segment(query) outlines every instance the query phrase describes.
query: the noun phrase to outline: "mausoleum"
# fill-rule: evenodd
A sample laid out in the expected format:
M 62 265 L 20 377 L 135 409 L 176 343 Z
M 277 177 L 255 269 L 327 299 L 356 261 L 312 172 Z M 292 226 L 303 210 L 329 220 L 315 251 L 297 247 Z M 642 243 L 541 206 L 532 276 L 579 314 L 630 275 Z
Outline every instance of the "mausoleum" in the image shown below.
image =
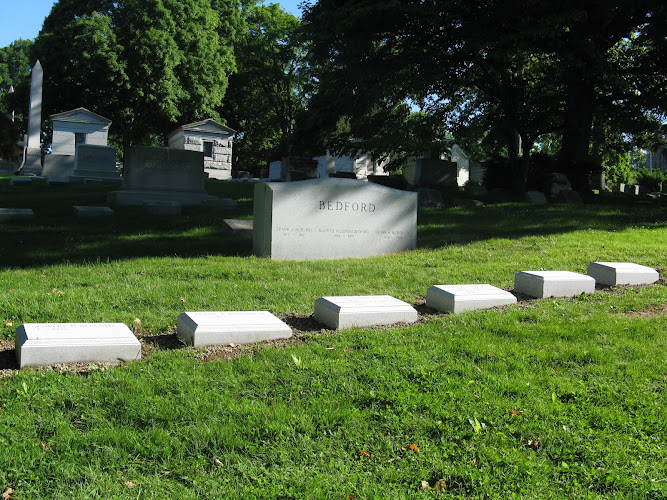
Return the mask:
M 81 107 L 50 116 L 53 126 L 52 149 L 52 154 L 61 155 L 69 155 L 74 156 L 76 151 L 76 146 L 80 144 L 107 146 L 108 132 L 112 121 Z
M 216 170 L 215 178 L 231 178 L 233 138 L 236 131 L 209 118 L 204 120 L 183 125 L 168 135 L 168 148 L 202 152 L 204 156 L 204 169 Z

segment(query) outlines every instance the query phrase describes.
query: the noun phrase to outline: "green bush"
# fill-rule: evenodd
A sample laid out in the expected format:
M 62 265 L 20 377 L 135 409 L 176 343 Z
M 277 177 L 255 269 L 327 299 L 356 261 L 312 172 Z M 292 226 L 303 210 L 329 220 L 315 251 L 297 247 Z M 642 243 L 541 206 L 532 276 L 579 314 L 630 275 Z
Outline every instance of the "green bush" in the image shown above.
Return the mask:
M 644 167 L 636 173 L 637 184 L 647 187 L 649 191 L 653 192 L 660 191 L 664 183 L 667 182 L 667 173 L 657 170 L 651 171 Z

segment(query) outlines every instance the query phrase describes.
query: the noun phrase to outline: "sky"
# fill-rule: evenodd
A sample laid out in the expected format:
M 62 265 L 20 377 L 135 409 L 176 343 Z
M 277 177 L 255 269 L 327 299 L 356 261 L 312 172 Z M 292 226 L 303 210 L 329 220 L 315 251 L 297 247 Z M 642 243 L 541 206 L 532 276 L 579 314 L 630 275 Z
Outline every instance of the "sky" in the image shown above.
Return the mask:
M 0 48 L 7 46 L 17 39 L 34 39 L 40 31 L 44 20 L 56 2 L 52 0 L 0 0 Z M 301 11 L 298 6 L 303 0 L 275 0 L 263 3 L 279 3 L 284 10 L 300 17 Z

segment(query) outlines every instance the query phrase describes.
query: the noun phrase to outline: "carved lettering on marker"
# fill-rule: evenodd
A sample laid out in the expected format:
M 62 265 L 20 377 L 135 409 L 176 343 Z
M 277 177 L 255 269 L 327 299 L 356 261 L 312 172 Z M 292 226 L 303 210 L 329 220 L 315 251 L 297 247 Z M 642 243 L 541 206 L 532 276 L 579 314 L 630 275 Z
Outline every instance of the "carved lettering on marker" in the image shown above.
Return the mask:
M 322 200 L 319 203 L 319 210 L 352 212 L 362 212 L 371 213 L 376 211 L 376 205 L 372 203 L 365 203 L 344 201 Z

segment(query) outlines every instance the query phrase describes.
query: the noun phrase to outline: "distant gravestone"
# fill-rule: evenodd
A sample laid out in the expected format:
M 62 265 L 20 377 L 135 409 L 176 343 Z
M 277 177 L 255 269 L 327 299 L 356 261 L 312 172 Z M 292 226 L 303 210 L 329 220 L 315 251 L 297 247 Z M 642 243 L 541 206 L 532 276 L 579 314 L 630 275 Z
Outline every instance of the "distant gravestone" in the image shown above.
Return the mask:
M 19 221 L 23 221 L 27 220 L 34 219 L 35 215 L 32 209 L 14 208 L 0 208 L 0 222 Z
M 522 271 L 515 275 L 514 291 L 523 294 L 536 298 L 555 297 L 574 297 L 582 293 L 591 294 L 595 292 L 595 279 L 586 275 L 565 271 Z
M 448 187 L 456 187 L 458 184 L 458 166 L 456 162 L 437 159 L 429 159 L 424 158 L 416 160 L 415 165 L 404 168 L 404 175 L 408 183 L 412 185 L 435 188 Z
M 547 204 L 546 196 L 542 192 L 538 191 L 528 191 L 525 196 L 526 201 L 530 203 L 537 204 Z
M 309 260 L 354 257 L 365 257 L 410 250 L 416 248 L 417 222 L 417 194 L 370 183 L 347 179 L 333 179 L 329 178 L 292 183 L 258 183 L 255 187 L 254 204 L 253 249 L 255 254 L 280 260 L 291 259 Z
M 597 283 L 614 286 L 617 285 L 632 285 L 651 284 L 655 282 L 659 279 L 659 274 L 655 269 L 633 263 L 621 262 L 595 262 L 588 265 L 587 274 L 595 279 Z
M 72 176 L 72 181 L 98 180 L 102 182 L 114 183 L 118 183 L 122 182 L 120 173 L 116 168 L 116 148 L 108 146 L 80 144 L 76 146 L 76 151 Z
M 73 209 L 76 216 L 80 218 L 99 217 L 106 217 L 114 215 L 114 211 L 109 207 L 101 206 L 73 206 Z
M 432 286 L 427 290 L 426 305 L 440 311 L 457 313 L 469 310 L 483 309 L 514 304 L 518 301 L 515 296 L 508 292 L 488 284 L 473 284 L 469 285 L 438 285 Z
M 237 205 L 230 199 L 224 199 L 209 195 L 205 192 L 204 185 L 203 152 L 174 149 L 162 147 L 134 146 L 130 148 L 126 155 L 123 178 L 123 186 L 121 190 L 109 193 L 108 202 L 116 206 L 140 206 L 148 203 L 168 201 L 179 203 L 183 206 L 208 206 L 216 208 L 233 208 Z
M 338 296 L 318 298 L 315 302 L 314 319 L 332 329 L 386 325 L 390 325 L 401 322 L 408 323 L 416 322 L 418 318 L 418 313 L 412 306 L 400 300 L 388 295 L 380 295 L 376 296 Z
M 186 312 L 179 315 L 177 326 L 177 335 L 188 345 L 199 346 L 252 343 L 270 340 L 285 339 L 292 336 L 292 331 L 290 327 L 268 311 L 225 311 L 221 312 Z
M 50 178 L 69 179 L 74 169 L 74 156 L 70 155 L 53 154 L 45 155 L 44 162 L 43 176 L 48 179 Z
M 31 185 L 32 181 L 32 177 L 28 176 L 23 176 L 25 177 L 11 177 L 10 180 L 10 186 L 24 186 Z
M 115 362 L 137 360 L 141 358 L 141 345 L 126 325 L 119 323 L 56 323 L 42 324 L 26 323 L 16 329 L 16 353 L 19 367 L 81 362 Z

